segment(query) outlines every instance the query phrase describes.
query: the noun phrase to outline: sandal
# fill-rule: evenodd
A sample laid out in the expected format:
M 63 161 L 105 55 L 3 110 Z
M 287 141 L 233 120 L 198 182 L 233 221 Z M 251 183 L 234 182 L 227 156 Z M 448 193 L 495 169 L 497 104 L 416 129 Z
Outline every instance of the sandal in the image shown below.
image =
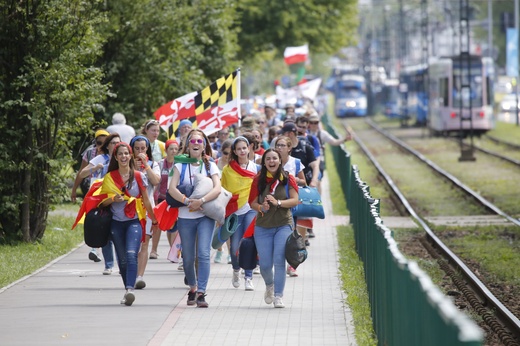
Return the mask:
M 149 259 L 157 259 L 158 257 L 158 256 L 157 252 L 153 251 L 150 253 Z

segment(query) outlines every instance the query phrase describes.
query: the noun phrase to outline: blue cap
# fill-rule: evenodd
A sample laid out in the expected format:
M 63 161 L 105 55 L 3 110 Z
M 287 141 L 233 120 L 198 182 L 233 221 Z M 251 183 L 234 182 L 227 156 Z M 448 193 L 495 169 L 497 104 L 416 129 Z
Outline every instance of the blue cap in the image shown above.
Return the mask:
M 183 119 L 185 120 L 180 121 L 179 126 L 179 128 L 184 127 L 182 126 L 189 125 L 191 128 L 192 126 L 193 125 L 191 121 L 187 119 Z

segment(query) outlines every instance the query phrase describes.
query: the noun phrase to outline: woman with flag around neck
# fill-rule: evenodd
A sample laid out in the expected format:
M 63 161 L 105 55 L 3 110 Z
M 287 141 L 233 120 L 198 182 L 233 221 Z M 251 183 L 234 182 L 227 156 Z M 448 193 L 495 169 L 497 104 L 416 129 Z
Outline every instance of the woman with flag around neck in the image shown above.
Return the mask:
M 259 257 L 260 270 L 266 286 L 264 301 L 268 304 L 274 303 L 274 308 L 284 308 L 285 306 L 282 299 L 286 280 L 285 253 L 285 244 L 294 227 L 291 208 L 298 204 L 298 186 L 293 176 L 283 170 L 281 153 L 273 149 L 269 149 L 262 155 L 261 170 L 255 177 L 251 186 L 249 201 L 252 208 L 257 211 L 254 233 L 254 237 Z
M 253 179 L 257 172 L 257 164 L 249 159 L 250 145 L 248 140 L 244 136 L 239 136 L 235 138 L 231 147 L 231 161 L 223 168 L 221 182 L 223 187 L 234 195 L 238 195 L 237 205 L 235 210 L 226 210 L 226 215 L 234 212 L 238 217 L 238 226 L 235 232 L 231 236 L 230 252 L 233 270 L 232 284 L 237 289 L 240 285 L 240 277 L 239 279 L 240 268 L 236 254 L 240 242 L 246 230 L 254 220 L 256 213 L 251 207 L 248 201 L 250 191 Z M 254 291 L 254 286 L 252 282 L 253 274 L 253 270 L 245 270 L 245 291 Z
M 115 146 L 108 168 L 108 171 L 103 180 L 99 194 L 106 196 L 100 205 L 105 207 L 110 206 L 113 216 L 111 227 L 111 235 L 116 251 L 119 268 L 126 291 L 121 303 L 130 306 L 135 300 L 134 288 L 137 275 L 138 260 L 137 255 L 145 235 L 146 211 L 151 220 L 153 232 L 159 232 L 158 222 L 154 215 L 153 208 L 147 192 L 148 181 L 145 175 L 140 172 L 134 170 L 135 162 L 132 156 L 132 150 L 127 143 L 121 142 Z
M 217 198 L 221 192 L 221 185 L 219 175 L 220 171 L 215 163 L 209 161 L 212 154 L 210 142 L 204 133 L 196 128 L 188 133 L 182 152 L 184 155 L 175 156 L 175 162 L 174 173 L 168 189 L 169 194 L 175 199 L 184 203 L 185 207 L 179 207 L 178 227 L 182 242 L 184 272 L 189 288 L 187 305 L 196 305 L 201 308 L 207 308 L 208 304 L 205 299 L 210 270 L 210 253 L 215 221 L 203 214 L 201 210 L 204 203 Z M 195 175 L 206 175 L 210 177 L 213 183 L 213 188 L 203 197 L 199 199 L 191 199 L 183 195 L 177 188 L 179 184 L 193 184 Z M 183 165 L 185 165 L 185 172 L 183 181 L 180 181 Z M 195 263 L 195 255 L 197 255 L 198 263 L 198 271 L 196 274 Z
M 281 154 L 281 157 L 283 169 L 293 176 L 294 176 L 298 186 L 307 186 L 305 176 L 303 170 L 305 167 L 301 161 L 291 156 L 290 155 L 292 148 L 292 143 L 290 138 L 285 136 L 279 136 L 274 142 L 275 149 Z M 294 268 L 288 264 L 287 267 L 287 274 L 291 277 L 297 277 L 298 274 Z M 296 218 L 293 218 L 296 226 L 297 228 L 301 226 L 296 225 Z

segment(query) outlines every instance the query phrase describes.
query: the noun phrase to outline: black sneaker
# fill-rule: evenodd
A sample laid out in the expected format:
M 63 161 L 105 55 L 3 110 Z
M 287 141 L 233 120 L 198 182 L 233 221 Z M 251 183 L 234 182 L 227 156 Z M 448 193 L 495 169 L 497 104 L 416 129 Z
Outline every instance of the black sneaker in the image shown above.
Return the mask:
M 307 229 L 307 233 L 309 238 L 315 238 L 315 233 L 314 235 L 313 229 Z
M 310 246 L 310 244 L 309 240 L 306 239 L 305 242 L 305 246 Z
M 101 260 L 97 254 L 98 253 L 93 252 L 90 252 L 88 258 L 89 256 L 89 259 L 95 262 L 100 262 Z
M 188 306 L 192 306 L 196 304 L 196 292 L 193 292 L 189 291 L 188 294 L 187 304 Z
M 209 305 L 205 300 L 206 293 L 199 293 L 197 297 L 196 303 L 198 308 L 207 308 Z

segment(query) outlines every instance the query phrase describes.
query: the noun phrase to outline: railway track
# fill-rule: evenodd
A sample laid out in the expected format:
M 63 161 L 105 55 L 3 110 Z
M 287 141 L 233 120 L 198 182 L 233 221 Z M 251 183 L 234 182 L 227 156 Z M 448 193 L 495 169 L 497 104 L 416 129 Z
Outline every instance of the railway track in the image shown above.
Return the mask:
M 493 136 L 486 134 L 485 137 L 486 138 L 496 143 L 513 149 L 520 150 L 520 145 L 512 143 L 505 141 L 502 140 Z
M 464 262 L 445 245 L 414 208 L 397 186 L 391 177 L 386 172 L 369 149 L 354 132 L 354 139 L 378 171 L 395 196 L 394 201 L 398 200 L 404 207 L 406 213 L 414 219 L 426 233 L 427 243 L 423 244 L 431 253 L 433 257 L 437 258 L 442 269 L 450 276 L 460 292 L 464 294 L 472 307 L 498 336 L 504 345 L 520 345 L 520 321 L 491 291 Z M 413 155 L 464 192 L 469 195 L 476 201 L 492 212 L 503 217 L 514 224 L 520 226 L 520 221 L 504 212 L 492 203 L 481 196 L 456 178 L 396 137 L 386 132 L 367 118 L 367 123 L 376 131 L 400 148 L 401 150 Z M 462 274 L 465 280 L 460 280 L 458 273 Z

